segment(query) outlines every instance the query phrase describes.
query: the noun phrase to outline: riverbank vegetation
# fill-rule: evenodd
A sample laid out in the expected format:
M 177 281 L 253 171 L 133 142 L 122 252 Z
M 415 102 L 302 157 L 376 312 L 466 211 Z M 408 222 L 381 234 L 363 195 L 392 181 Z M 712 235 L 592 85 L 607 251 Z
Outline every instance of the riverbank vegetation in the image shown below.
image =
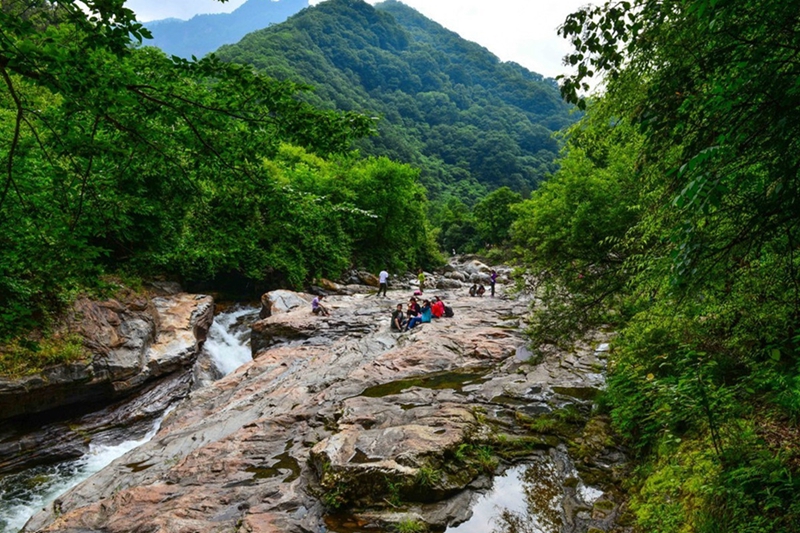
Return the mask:
M 636 0 L 583 9 L 568 18 L 561 30 L 576 49 L 567 59 L 578 71 L 563 81 L 563 93 L 588 111 L 586 118 L 571 130 L 558 173 L 517 208 L 514 238 L 546 304 L 538 309 L 530 331 L 538 341 L 565 343 L 586 328 L 611 327 L 617 331 L 605 404 L 640 465 L 630 485 L 632 509 L 641 530 L 657 532 L 800 532 L 800 207 L 798 140 L 800 136 L 800 67 L 796 55 L 800 45 L 800 15 L 794 2 L 694 0 L 688 2 Z M 595 71 L 607 80 L 606 94 L 592 102 L 580 100 L 577 92 Z
M 133 46 L 148 33 L 121 2 L 51 2 L 19 0 L 0 5 L 0 167 L 0 343 L 48 326 L 79 293 L 94 290 L 104 274 L 119 272 L 126 276 L 165 277 L 194 283 L 232 275 L 268 286 L 300 287 L 317 276 L 336 277 L 351 265 L 398 269 L 435 264 L 438 254 L 426 216 L 426 197 L 415 169 L 383 158 L 361 158 L 350 150 L 352 142 L 373 132 L 375 120 L 359 113 L 319 110 L 299 98 L 306 87 L 265 77 L 250 68 L 206 58 L 195 62 L 168 58 L 156 49 Z

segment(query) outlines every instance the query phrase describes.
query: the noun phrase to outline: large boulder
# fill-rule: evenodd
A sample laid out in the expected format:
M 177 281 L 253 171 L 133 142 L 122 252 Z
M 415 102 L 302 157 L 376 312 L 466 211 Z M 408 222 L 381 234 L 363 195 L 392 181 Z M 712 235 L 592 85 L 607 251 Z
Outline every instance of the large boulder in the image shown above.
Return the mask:
M 485 285 L 489 285 L 491 281 L 490 275 L 483 273 L 475 273 L 470 276 L 470 283 L 477 283 Z
M 178 370 L 193 362 L 213 320 L 213 299 L 209 296 L 180 293 L 166 296 L 131 295 L 122 300 L 93 301 L 87 298 L 78 299 L 67 319 L 69 329 L 81 335 L 90 356 L 84 361 L 50 367 L 37 374 L 16 379 L 0 379 L 0 419 L 43 412 L 72 405 L 112 402 L 133 393 L 150 381 Z
M 323 289 L 326 293 L 341 294 L 347 294 L 350 292 L 346 286 L 337 283 L 325 278 L 320 278 L 318 281 L 319 288 Z
M 457 289 L 462 287 L 462 283 L 456 279 L 444 278 L 440 278 L 436 284 L 436 288 L 442 290 L 453 289 Z
M 462 282 L 466 281 L 468 279 L 466 275 L 462 272 L 456 271 L 449 271 L 444 274 L 445 278 L 456 280 Z
M 379 287 L 380 283 L 378 277 L 368 272 L 364 271 L 359 271 L 357 274 L 358 278 L 362 284 L 374 287 Z
M 266 318 L 275 314 L 285 313 L 301 307 L 310 307 L 313 296 L 305 293 L 301 293 L 285 290 L 276 290 L 263 294 L 261 299 L 262 308 L 260 312 L 260 318 Z
M 463 270 L 469 274 L 487 273 L 487 274 L 491 272 L 491 268 L 481 262 L 477 260 L 472 260 L 463 265 Z
M 344 416 L 339 421 L 339 432 L 317 443 L 311 450 L 310 460 L 319 478 L 321 486 L 338 498 L 337 504 L 361 506 L 384 505 L 386 496 L 395 491 L 405 501 L 436 501 L 462 490 L 475 476 L 475 472 L 468 472 L 462 467 L 451 472 L 444 468 L 447 455 L 451 454 L 475 432 L 478 425 L 473 412 L 463 405 L 435 402 L 433 406 L 403 407 L 377 398 L 356 397 L 346 400 L 343 407 Z M 433 469 L 442 474 L 424 486 L 419 483 L 421 473 Z

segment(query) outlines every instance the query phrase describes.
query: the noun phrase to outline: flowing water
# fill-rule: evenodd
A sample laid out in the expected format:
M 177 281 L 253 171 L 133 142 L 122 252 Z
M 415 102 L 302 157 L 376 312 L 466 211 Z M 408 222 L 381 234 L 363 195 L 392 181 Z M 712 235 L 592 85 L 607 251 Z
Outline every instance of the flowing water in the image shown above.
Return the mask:
M 235 370 L 240 366 L 252 360 L 249 338 L 250 334 L 250 327 L 258 318 L 259 308 L 248 306 L 237 306 L 216 316 L 209 332 L 209 336 L 203 348 L 209 353 L 214 364 L 223 375 L 227 375 Z
M 150 440 L 156 433 L 164 416 L 161 416 L 147 434 L 141 438 L 125 440 L 121 435 L 116 444 L 90 444 L 88 453 L 78 459 L 34 467 L 12 475 L 0 476 L 0 533 L 17 533 L 35 513 L 51 504 L 57 497 L 86 479 L 129 451 Z M 219 314 L 215 319 L 204 347 L 221 374 L 227 375 L 243 364 L 252 360 L 249 343 L 250 326 L 258 317 L 259 308 L 250 306 L 237 306 Z
M 86 479 L 129 451 L 150 440 L 158 430 L 163 416 L 144 437 L 138 440 L 128 440 L 115 445 L 90 445 L 88 453 L 79 459 L 55 464 L 34 467 L 16 474 L 0 477 L 0 532 L 10 533 L 19 531 L 31 516 L 54 501 L 58 496 Z

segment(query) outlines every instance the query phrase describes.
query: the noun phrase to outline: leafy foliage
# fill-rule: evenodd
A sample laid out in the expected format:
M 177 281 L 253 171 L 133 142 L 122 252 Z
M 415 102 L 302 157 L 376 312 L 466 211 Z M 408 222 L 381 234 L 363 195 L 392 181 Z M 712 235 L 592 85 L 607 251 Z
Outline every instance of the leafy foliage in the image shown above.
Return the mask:
M 532 330 L 539 340 L 564 341 L 567 327 L 613 325 L 618 331 L 608 394 L 614 422 L 642 460 L 633 505 L 642 529 L 662 532 L 798 531 L 800 448 L 797 432 L 800 372 L 798 225 L 800 221 L 798 174 L 798 67 L 794 57 L 800 43 L 800 17 L 793 2 L 703 0 L 658 2 L 639 0 L 584 8 L 569 17 L 560 30 L 575 46 L 567 61 L 577 66 L 576 74 L 563 80 L 562 93 L 589 110 L 586 119 L 571 131 L 559 174 L 519 207 L 513 233 L 545 303 Z M 579 99 L 578 91 L 593 74 L 604 74 L 607 93 L 594 102 Z
M 346 110 L 370 110 L 382 117 L 378 135 L 358 142 L 361 151 L 410 163 L 422 169 L 421 180 L 433 198 L 445 201 L 452 195 L 471 206 L 491 190 L 504 186 L 525 195 L 553 170 L 558 144 L 551 133 L 570 123 L 569 108 L 558 96 L 555 83 L 512 63 L 502 63 L 484 48 L 462 39 L 399 2 L 387 1 L 373 7 L 360 0 L 331 0 L 305 10 L 285 22 L 250 34 L 237 44 L 223 47 L 216 53 L 226 61 L 249 64 L 274 77 L 309 83 L 316 89 L 309 99 L 319 105 Z
M 319 110 L 297 97 L 304 87 L 267 78 L 248 67 L 220 62 L 211 56 L 196 62 L 167 57 L 154 48 L 134 49 L 130 40 L 147 34 L 121 2 L 84 2 L 87 11 L 74 2 L 18 1 L 2 3 L 0 50 L 0 158 L 3 170 L 0 195 L 0 342 L 47 323 L 80 291 L 95 284 L 103 272 L 122 270 L 142 275 L 165 275 L 195 282 L 233 274 L 267 286 L 299 286 L 318 276 L 336 276 L 354 261 L 370 267 L 422 265 L 437 260 L 425 218 L 426 199 L 413 169 L 384 159 L 360 160 L 348 154 L 354 139 L 369 133 L 375 123 L 363 114 Z

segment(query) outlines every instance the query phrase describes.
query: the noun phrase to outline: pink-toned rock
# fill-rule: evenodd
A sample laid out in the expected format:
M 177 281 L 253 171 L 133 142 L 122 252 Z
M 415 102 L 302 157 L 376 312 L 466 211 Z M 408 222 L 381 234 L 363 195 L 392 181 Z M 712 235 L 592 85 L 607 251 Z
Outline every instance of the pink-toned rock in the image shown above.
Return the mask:
M 402 334 L 389 331 L 389 316 L 397 301 L 353 294 L 326 298 L 332 316 L 320 317 L 301 307 L 265 318 L 252 326 L 254 360 L 219 381 L 195 391 L 169 414 L 155 437 L 72 490 L 31 520 L 24 531 L 64 531 L 101 530 L 121 533 L 148 530 L 164 533 L 242 531 L 321 532 L 326 514 L 332 505 L 364 505 L 371 524 L 404 518 L 392 502 L 399 495 L 427 523 L 442 529 L 456 516 L 468 515 L 467 500 L 457 495 L 488 472 L 459 457 L 492 438 L 495 431 L 514 431 L 515 411 L 525 405 L 547 409 L 551 398 L 559 398 L 549 387 L 562 382 L 572 384 L 584 364 L 591 369 L 596 360 L 577 358 L 566 368 L 564 358 L 553 356 L 542 370 L 514 357 L 523 341 L 519 331 L 497 326 L 526 311 L 526 304 L 504 299 L 449 299 L 457 318 L 439 319 Z M 461 512 L 438 506 L 460 501 Z
M 70 330 L 82 335 L 91 357 L 86 361 L 47 368 L 37 375 L 12 380 L 0 379 L 0 419 L 83 403 L 109 403 L 134 392 L 153 379 L 174 372 L 193 361 L 213 319 L 213 299 L 209 296 L 179 293 L 171 296 L 148 297 L 135 295 L 122 302 L 114 299 L 100 302 L 82 298 L 76 302 L 68 320 Z

